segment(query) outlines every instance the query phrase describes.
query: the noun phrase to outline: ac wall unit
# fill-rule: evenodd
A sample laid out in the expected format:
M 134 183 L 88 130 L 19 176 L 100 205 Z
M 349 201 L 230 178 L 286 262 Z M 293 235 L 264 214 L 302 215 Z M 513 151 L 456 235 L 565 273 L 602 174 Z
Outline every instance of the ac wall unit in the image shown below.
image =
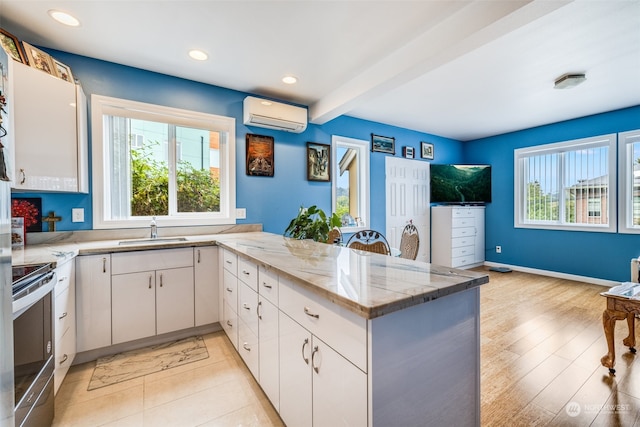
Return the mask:
M 245 125 L 261 127 L 291 132 L 300 133 L 306 129 L 307 125 L 307 109 L 299 107 L 249 96 L 244 99 L 243 105 L 244 109 L 243 122 Z

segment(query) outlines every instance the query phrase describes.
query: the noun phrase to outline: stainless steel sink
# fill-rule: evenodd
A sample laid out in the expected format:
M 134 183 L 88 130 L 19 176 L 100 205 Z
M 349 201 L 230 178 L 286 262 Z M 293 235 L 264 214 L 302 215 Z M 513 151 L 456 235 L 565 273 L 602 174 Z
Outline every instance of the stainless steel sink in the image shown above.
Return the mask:
M 155 244 L 168 243 L 183 242 L 187 240 L 185 237 L 176 237 L 172 238 L 159 238 L 137 239 L 120 241 L 118 245 L 125 245 L 146 244 Z

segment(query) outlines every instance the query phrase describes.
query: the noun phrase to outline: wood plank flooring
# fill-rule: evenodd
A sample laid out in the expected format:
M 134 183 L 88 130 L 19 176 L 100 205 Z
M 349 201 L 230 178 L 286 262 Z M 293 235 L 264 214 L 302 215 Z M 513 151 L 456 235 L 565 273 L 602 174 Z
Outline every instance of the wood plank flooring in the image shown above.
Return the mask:
M 626 322 L 616 322 L 616 375 L 612 377 L 599 361 L 607 350 L 601 320 L 606 300 L 598 294 L 607 289 L 600 286 L 517 272 L 507 273 L 490 273 L 490 283 L 481 287 L 481 426 L 640 426 L 640 353 L 633 355 L 621 343 L 627 333 Z M 223 333 L 219 332 L 204 337 L 211 357 L 205 360 L 89 392 L 85 391 L 94 366 L 90 363 L 72 367 L 56 398 L 56 418 L 53 426 L 200 426 L 281 426 L 282 422 Z

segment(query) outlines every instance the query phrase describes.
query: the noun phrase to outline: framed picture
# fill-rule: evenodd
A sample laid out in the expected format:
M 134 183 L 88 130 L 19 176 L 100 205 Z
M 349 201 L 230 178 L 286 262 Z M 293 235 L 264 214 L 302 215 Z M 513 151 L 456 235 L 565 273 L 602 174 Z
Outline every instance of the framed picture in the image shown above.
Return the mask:
M 421 142 L 421 158 L 433 160 L 434 158 L 434 148 L 433 144 L 424 142 Z
M 330 171 L 330 145 L 308 142 L 307 145 L 307 180 L 312 181 L 330 181 L 331 174 Z
M 27 63 L 24 52 L 21 47 L 20 43 L 16 37 L 8 32 L 0 28 L 0 42 L 2 46 L 9 56 L 10 56 L 15 60 L 22 63 Z
M 41 220 L 42 214 L 42 199 L 38 197 L 29 197 L 25 198 L 12 198 L 11 211 L 12 217 L 19 217 L 24 219 L 25 232 L 42 232 L 42 227 L 43 225 Z
M 73 75 L 72 74 L 70 68 L 66 65 L 60 62 L 54 58 L 52 58 L 52 59 L 56 73 L 57 76 L 61 79 L 71 83 L 74 83 Z
M 414 149 L 415 148 L 406 146 L 404 147 L 403 148 L 403 157 L 408 158 L 414 158 Z
M 372 147 L 371 150 L 373 152 L 381 152 L 391 154 L 395 154 L 395 138 L 391 137 L 379 136 L 380 135 L 371 134 Z
M 246 174 L 252 176 L 266 176 L 270 177 L 274 176 L 274 137 L 251 134 L 246 134 Z
M 45 52 L 25 42 L 22 42 L 30 67 L 36 68 L 56 77 L 58 75 L 56 74 L 51 56 Z

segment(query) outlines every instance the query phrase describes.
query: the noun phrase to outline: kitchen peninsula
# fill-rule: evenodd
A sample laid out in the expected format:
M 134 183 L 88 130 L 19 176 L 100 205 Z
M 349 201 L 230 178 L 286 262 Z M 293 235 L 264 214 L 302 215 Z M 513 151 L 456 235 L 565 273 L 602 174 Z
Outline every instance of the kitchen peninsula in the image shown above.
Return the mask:
M 294 240 L 270 233 L 249 232 L 187 237 L 186 241 L 122 246 L 113 241 L 67 243 L 55 247 L 54 252 L 74 252 L 80 255 L 215 245 L 219 248 L 220 323 L 258 382 L 288 425 L 446 425 L 480 425 L 479 286 L 488 282 L 488 276 L 477 272 L 460 270 L 308 241 Z M 269 394 L 273 381 L 277 382 L 276 395 Z M 264 334 L 275 325 L 275 334 Z M 276 361 L 264 358 L 275 353 Z M 275 323 L 265 323 L 270 317 Z M 44 246 L 35 250 L 45 252 Z

